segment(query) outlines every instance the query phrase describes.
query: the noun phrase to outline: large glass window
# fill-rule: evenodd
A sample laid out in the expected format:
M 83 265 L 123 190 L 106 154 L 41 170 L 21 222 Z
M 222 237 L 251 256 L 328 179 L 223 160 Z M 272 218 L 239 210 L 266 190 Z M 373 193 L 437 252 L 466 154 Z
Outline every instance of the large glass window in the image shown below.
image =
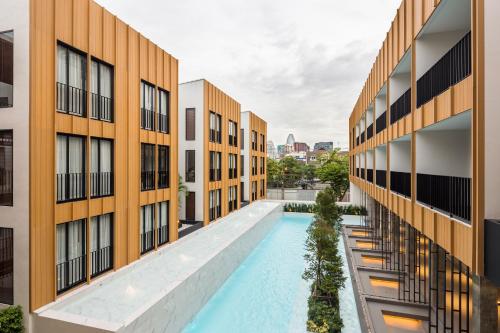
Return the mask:
M 257 158 L 256 156 L 252 156 L 252 174 L 253 176 L 257 175 Z
M 209 121 L 209 139 L 211 142 L 222 143 L 221 139 L 222 139 L 221 135 L 222 129 L 222 119 L 221 115 L 218 114 L 213 112 L 210 112 Z
M 260 157 L 260 174 L 263 175 L 265 174 L 265 157 Z
M 86 56 L 58 43 L 57 50 L 57 100 L 56 107 L 59 112 L 85 117 L 86 115 L 86 103 L 87 99 L 86 82 L 86 73 L 87 67 Z
M 234 154 L 229 154 L 229 169 L 228 171 L 229 175 L 229 179 L 233 179 L 238 177 L 237 171 L 237 167 L 238 155 Z
M 213 190 L 209 192 L 209 221 L 213 221 L 218 218 L 221 217 L 221 191 L 222 190 L 218 189 L 217 190 Z
M 212 181 L 220 181 L 221 179 L 221 153 L 219 152 L 215 152 L 211 151 L 210 153 L 209 151 L 209 180 Z
M 14 40 L 14 36 L 13 31 L 7 31 L 5 32 L 0 32 L 0 108 L 9 107 L 13 107 L 13 71 L 14 57 L 13 52 Z
M 170 151 L 169 146 L 158 145 L 158 188 L 162 189 L 169 187 L 169 180 L 170 158 Z
M 113 195 L 114 191 L 113 155 L 113 142 L 107 139 L 93 138 L 91 140 L 91 197 L 100 197 Z
M 170 109 L 170 93 L 164 90 L 159 90 L 159 131 L 165 133 L 169 133 L 169 129 Z
M 232 121 L 229 121 L 228 125 L 229 125 L 228 131 L 229 139 L 229 145 L 237 147 L 237 123 Z
M 229 212 L 233 212 L 232 211 L 237 209 L 237 187 L 236 185 L 234 186 L 230 186 L 229 189 L 228 196 L 228 200 Z
M 257 143 L 258 145 L 257 140 L 258 140 L 257 137 L 257 132 L 255 131 L 250 132 L 252 133 L 251 139 L 253 140 L 251 140 L 252 146 L 252 150 L 257 150 Z
M 148 130 L 155 130 L 155 115 L 154 108 L 155 94 L 155 90 L 154 86 L 147 83 L 141 80 L 140 94 L 141 102 L 140 100 L 141 110 L 141 128 Z
M 83 137 L 61 134 L 57 134 L 57 159 L 56 163 L 57 181 L 57 201 L 60 202 L 75 200 L 80 200 L 86 198 L 86 173 L 85 164 L 85 140 Z
M 185 168 L 186 172 L 185 179 L 186 177 L 186 182 L 195 182 L 195 150 L 186 150 L 185 163 Z
M 113 219 L 112 214 L 106 214 L 104 215 L 96 216 L 91 218 L 90 229 L 90 244 L 91 266 L 91 276 L 93 277 L 113 268 L 113 241 L 112 243 L 113 235 Z
M 86 220 L 82 219 L 76 221 L 58 224 L 56 228 L 56 252 L 57 257 L 56 268 L 56 275 L 57 293 L 63 292 L 78 284 L 86 281 Z
M 13 234 L 13 228 L 0 228 L 0 297 L 0 303 L 4 304 L 8 304 L 12 305 L 14 300 L 13 297 L 13 249 L 14 245 Z
M 196 127 L 195 122 L 195 117 L 196 109 L 194 108 L 187 108 L 186 111 L 186 140 L 189 141 L 195 140 L 196 135 L 195 131 Z
M 158 245 L 166 244 L 169 240 L 169 201 L 163 201 L 165 202 L 160 202 L 158 205 Z
M 13 130 L 2 130 L 0 133 L 0 206 L 13 206 Z
M 257 200 L 257 181 L 252 181 L 252 201 Z
M 92 60 L 91 67 L 91 118 L 109 121 L 113 121 L 113 67 L 110 66 L 96 60 Z
M 155 158 L 155 146 L 151 144 L 146 144 L 142 143 L 141 146 L 141 191 L 152 190 L 155 188 L 155 172 L 154 168 Z
M 141 207 L 140 218 L 140 238 L 141 254 L 148 252 L 154 248 L 154 205 L 146 205 Z

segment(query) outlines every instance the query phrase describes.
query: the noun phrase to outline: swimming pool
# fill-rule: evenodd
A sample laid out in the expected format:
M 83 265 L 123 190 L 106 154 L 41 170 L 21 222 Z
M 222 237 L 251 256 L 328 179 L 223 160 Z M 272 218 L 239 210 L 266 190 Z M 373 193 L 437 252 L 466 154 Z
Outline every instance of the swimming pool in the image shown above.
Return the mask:
M 307 317 L 307 299 L 309 295 L 309 284 L 301 278 L 306 264 L 303 257 L 305 252 L 304 245 L 307 236 L 306 231 L 312 220 L 312 216 L 307 214 L 284 214 L 268 234 L 233 273 L 187 326 L 182 332 L 186 333 L 201 332 L 215 332 L 219 333 L 232 332 L 250 333 L 259 332 L 265 333 L 296 332 L 305 332 Z M 341 312 L 346 325 L 345 332 L 352 333 L 360 332 L 354 298 L 350 278 L 348 277 L 343 297 Z M 344 256 L 345 272 L 349 276 L 349 271 Z M 342 248 L 341 252 L 343 255 L 343 245 L 339 244 Z

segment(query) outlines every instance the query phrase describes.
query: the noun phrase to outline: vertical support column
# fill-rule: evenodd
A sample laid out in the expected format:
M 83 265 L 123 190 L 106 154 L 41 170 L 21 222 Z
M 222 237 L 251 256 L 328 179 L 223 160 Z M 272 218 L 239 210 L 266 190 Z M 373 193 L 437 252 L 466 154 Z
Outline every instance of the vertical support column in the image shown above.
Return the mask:
M 498 326 L 498 312 L 497 307 L 498 289 L 492 282 L 485 278 L 474 274 L 472 278 L 472 310 L 471 333 L 496 333 Z

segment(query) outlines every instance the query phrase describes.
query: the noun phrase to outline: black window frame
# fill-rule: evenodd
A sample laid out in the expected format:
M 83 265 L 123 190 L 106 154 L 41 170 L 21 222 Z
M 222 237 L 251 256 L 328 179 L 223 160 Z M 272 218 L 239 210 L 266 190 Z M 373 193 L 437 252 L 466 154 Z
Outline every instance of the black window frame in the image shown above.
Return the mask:
M 5 108 L 12 108 L 14 105 L 14 65 L 15 61 L 14 56 L 14 30 L 10 29 L 12 30 L 0 31 L 0 35 L 5 34 L 11 33 L 12 35 L 13 41 L 11 42 L 5 39 L 0 38 L 0 59 L 4 59 L 0 64 L 0 82 L 12 86 L 12 90 L 8 96 L 0 96 L 0 109 Z M 12 101 L 10 104 L 8 101 L 10 96 Z M 3 103 L 6 99 L 8 103 Z
M 91 101 L 90 100 L 91 106 L 90 118 L 93 119 L 114 123 L 114 91 L 115 73 L 114 66 L 92 56 L 91 61 L 91 77 L 90 79 L 92 83 L 92 63 L 96 62 L 98 66 L 98 82 L 98 92 L 97 94 L 90 91 Z M 107 66 L 111 71 L 111 91 L 112 97 L 110 98 L 101 95 L 101 66 Z M 99 102 L 102 100 L 108 102 L 109 99 L 109 112 L 104 112 L 101 106 L 103 105 Z M 96 94 L 98 108 L 97 116 L 94 116 L 94 97 Z M 103 112 L 105 114 L 109 113 L 109 117 L 103 116 Z
M 99 142 L 98 147 L 98 168 L 97 177 L 93 175 L 94 173 L 90 171 L 90 194 L 91 198 L 98 198 L 110 196 L 114 196 L 114 140 L 105 138 L 91 137 L 90 140 L 90 156 L 93 157 L 91 152 L 92 148 L 92 140 L 96 140 Z M 103 141 L 107 141 L 111 143 L 111 171 L 107 177 L 102 177 L 103 172 L 101 170 L 101 147 L 100 143 Z M 110 192 L 106 193 L 102 193 L 101 188 L 103 178 L 109 178 L 110 182 L 109 186 Z M 97 190 L 98 194 L 94 195 L 93 186 L 96 183 L 98 190 Z M 91 166 L 92 164 L 92 158 L 91 160 Z
M 170 92 L 164 89 L 160 88 L 158 88 L 158 131 L 165 134 L 170 134 L 170 130 L 171 108 L 170 104 L 171 100 L 170 96 Z M 162 114 L 161 105 L 162 107 L 162 97 L 163 93 L 165 95 L 167 100 L 166 107 L 166 114 Z
M 194 150 L 186 150 L 185 153 L 185 180 L 187 183 L 191 183 L 196 182 L 196 151 Z M 192 159 L 192 170 L 190 170 L 190 163 Z M 190 154 L 192 154 L 192 158 L 190 158 Z
M 4 290 L 0 295 L 0 303 L 4 304 L 13 305 L 14 303 L 14 233 L 14 229 L 10 228 L 0 227 L 0 258 L 1 276 L 0 280 L 2 287 Z M 5 288 L 7 291 L 6 293 Z
M 91 218 L 97 218 L 97 250 L 90 253 L 90 273 L 91 279 L 113 269 L 114 267 L 114 213 L 108 213 L 100 215 L 91 217 Z M 102 248 L 100 243 L 101 239 L 101 218 L 108 215 L 110 216 L 110 246 Z M 99 263 L 97 265 L 97 269 L 94 270 L 93 262 Z M 107 260 L 102 257 L 103 254 L 109 256 Z M 93 236 L 91 233 L 90 240 L 91 240 Z M 94 257 L 96 258 L 94 262 Z
M 86 179 L 87 175 L 87 162 L 86 158 L 87 152 L 87 138 L 84 136 L 62 133 L 57 132 L 56 136 L 62 136 L 66 137 L 66 172 L 62 174 L 58 174 L 56 169 L 56 199 L 58 204 L 62 203 L 78 201 L 87 199 L 87 183 Z M 82 194 L 80 196 L 72 198 L 68 198 L 71 190 L 71 186 L 67 186 L 72 182 L 69 181 L 72 174 L 69 173 L 69 138 L 71 137 L 78 138 L 82 140 L 82 165 L 81 178 L 79 181 Z M 64 199 L 60 199 L 59 190 L 60 188 L 59 181 L 63 179 L 66 184 L 64 185 L 65 191 Z M 56 148 L 56 156 L 58 156 L 58 151 Z
M 170 146 L 166 145 L 158 145 L 157 174 L 158 172 L 157 189 L 165 189 L 170 187 Z
M 155 85 L 148 82 L 144 80 L 140 80 L 140 113 L 141 115 L 140 128 L 144 130 L 155 131 L 156 129 L 155 123 L 156 115 L 155 116 L 156 98 L 157 90 Z M 151 87 L 153 92 L 152 101 L 153 101 L 152 106 L 152 110 L 147 109 L 145 104 L 145 98 L 146 86 Z
M 0 147 L 2 150 L 5 149 L 5 155 L 7 155 L 7 148 L 10 147 L 11 153 L 9 158 L 4 159 L 8 164 L 8 160 L 10 160 L 10 167 L 6 164 L 2 167 L 0 164 L 0 206 L 7 206 L 11 207 L 14 205 L 13 198 L 14 188 L 13 184 L 14 176 L 14 168 L 13 164 L 14 158 L 14 131 L 11 129 L 5 130 L 0 130 Z M 10 133 L 10 137 L 4 137 L 2 133 Z
M 141 144 L 141 184 L 141 192 L 146 191 L 155 190 L 155 184 L 156 186 L 155 177 L 155 172 L 156 174 L 155 165 L 156 150 L 154 144 L 142 143 Z M 152 148 L 152 159 L 151 163 L 152 167 L 152 170 L 144 170 L 146 165 L 146 153 L 145 148 L 150 149 Z

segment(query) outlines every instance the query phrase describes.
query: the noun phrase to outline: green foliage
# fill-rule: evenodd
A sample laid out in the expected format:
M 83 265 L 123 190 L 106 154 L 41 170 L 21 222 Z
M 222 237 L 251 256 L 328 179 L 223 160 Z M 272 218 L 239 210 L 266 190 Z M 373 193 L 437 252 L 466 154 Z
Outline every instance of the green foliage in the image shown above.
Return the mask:
M 284 206 L 284 212 L 288 212 L 305 213 L 313 213 L 314 211 L 314 204 L 286 203 Z
M 339 209 L 341 213 L 341 215 L 356 215 L 360 216 L 361 215 L 365 216 L 367 215 L 367 211 L 365 207 L 361 206 L 351 205 L 347 205 L 349 206 L 340 206 Z
M 343 325 L 339 309 L 329 306 L 328 303 L 310 295 L 308 302 L 308 314 L 307 329 L 309 332 L 324 333 L 334 333 L 341 332 Z
M 0 333 L 20 333 L 24 332 L 23 319 L 23 314 L 21 306 L 11 306 L 0 311 Z
M 279 161 L 271 159 L 267 159 L 267 177 L 268 187 L 274 188 L 279 187 L 292 188 L 296 187 L 301 183 L 311 184 L 316 176 L 314 166 L 308 165 L 301 163 L 291 156 L 287 156 Z
M 339 148 L 330 153 L 322 155 L 320 161 L 320 166 L 316 170 L 317 177 L 324 183 L 328 183 L 333 190 L 336 196 L 336 201 L 340 201 L 344 196 L 349 187 L 349 164 L 348 155 L 339 155 Z
M 317 219 L 321 219 L 327 222 L 330 226 L 339 228 L 341 220 L 341 212 L 339 208 L 336 203 L 336 192 L 331 188 L 329 187 L 324 190 L 318 193 L 316 200 L 315 210 L 314 211 Z

